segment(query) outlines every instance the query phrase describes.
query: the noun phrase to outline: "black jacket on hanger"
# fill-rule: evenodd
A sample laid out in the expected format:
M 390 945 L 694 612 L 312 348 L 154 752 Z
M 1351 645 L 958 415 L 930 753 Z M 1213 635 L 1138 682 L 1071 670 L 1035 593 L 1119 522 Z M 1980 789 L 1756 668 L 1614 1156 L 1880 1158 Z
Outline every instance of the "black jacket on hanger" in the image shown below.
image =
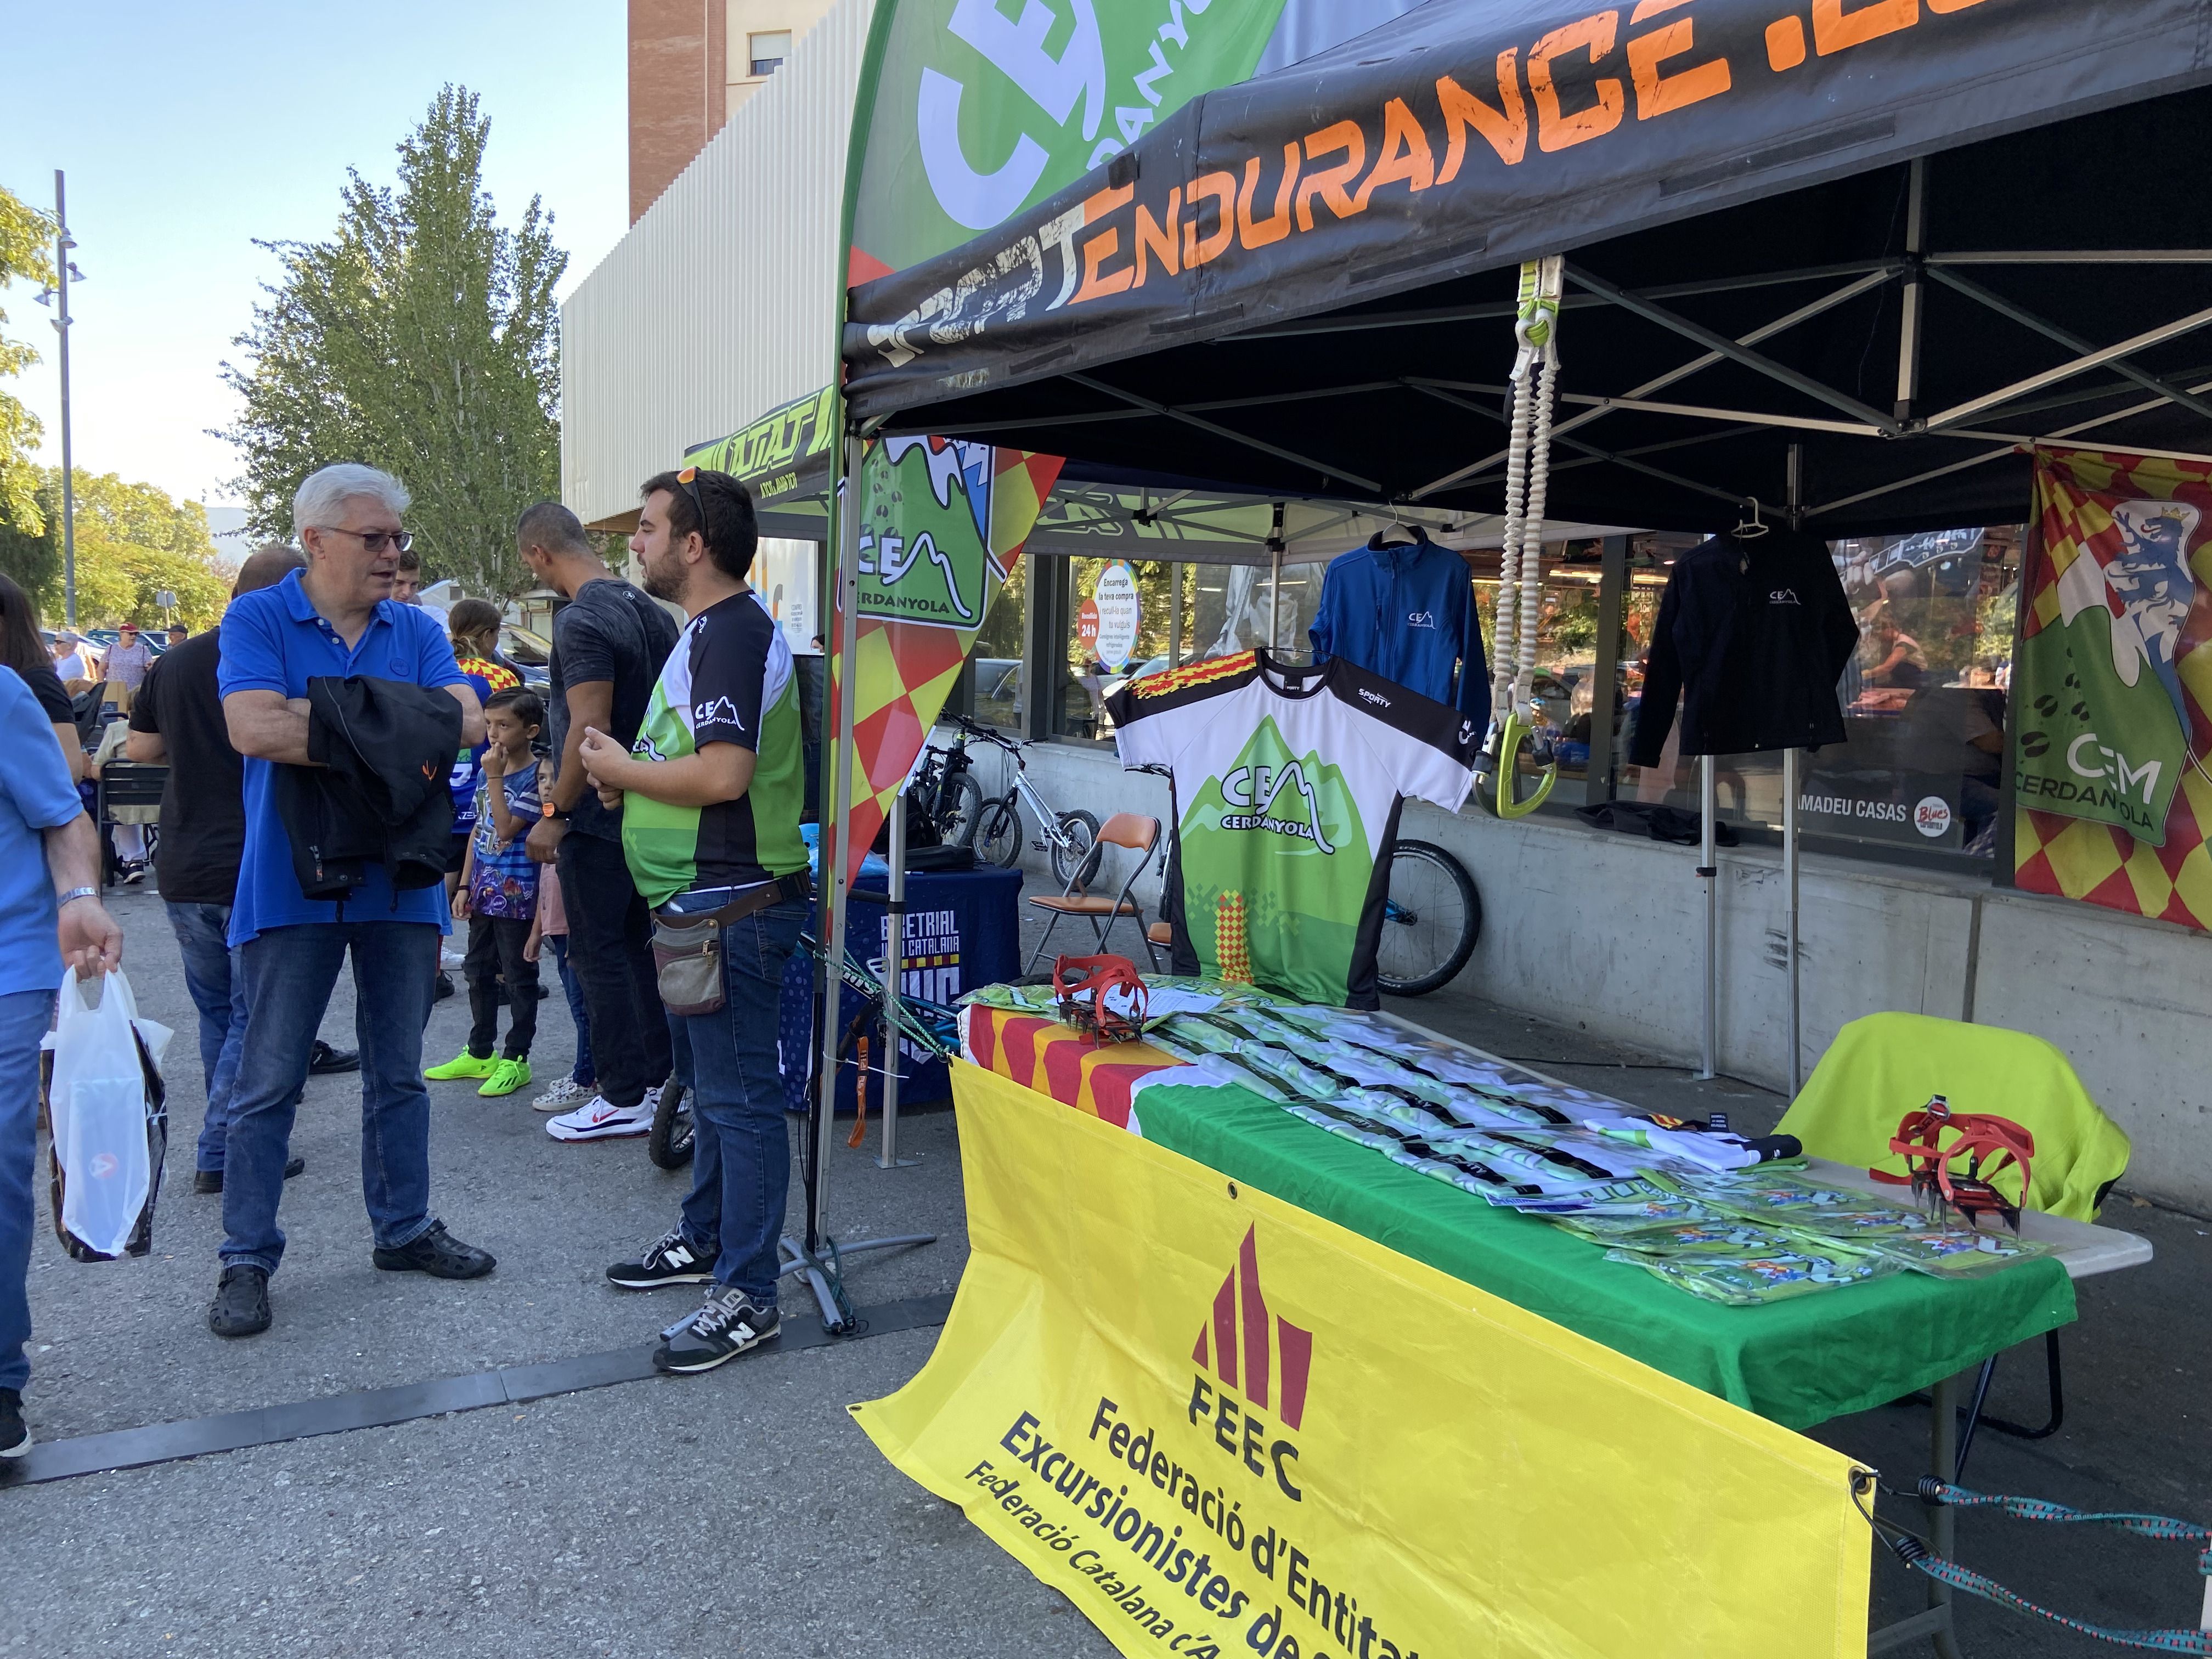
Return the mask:
M 309 757 L 316 766 L 280 765 L 276 769 L 276 806 L 291 845 L 295 871 L 305 897 L 343 902 L 364 880 L 370 863 L 384 866 L 395 892 L 436 884 L 445 878 L 452 838 L 452 801 L 447 779 L 459 746 L 462 716 L 459 704 L 447 690 L 368 677 L 317 677 L 307 681 Z
M 1844 741 L 1845 731 L 1836 684 L 1857 642 L 1858 630 L 1824 539 L 1778 527 L 1756 538 L 1713 538 L 1678 557 L 1660 605 L 1628 759 L 1639 767 L 1658 763 L 1679 694 L 1683 700 L 1681 754 L 1728 754 L 1816 746 Z

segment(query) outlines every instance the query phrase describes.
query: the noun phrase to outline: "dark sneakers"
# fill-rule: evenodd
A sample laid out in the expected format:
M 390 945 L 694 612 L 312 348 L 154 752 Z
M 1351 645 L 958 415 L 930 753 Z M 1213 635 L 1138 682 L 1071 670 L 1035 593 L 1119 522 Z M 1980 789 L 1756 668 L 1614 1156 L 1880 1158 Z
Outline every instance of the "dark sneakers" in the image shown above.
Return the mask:
M 605 1270 L 606 1279 L 620 1288 L 647 1290 L 667 1285 L 712 1283 L 712 1259 L 702 1259 L 684 1239 L 680 1230 L 672 1230 L 645 1250 L 641 1259 L 615 1263 Z
M 194 1192 L 204 1194 L 222 1194 L 224 1187 L 224 1172 L 221 1170 L 196 1170 L 194 1177 Z M 294 1156 L 287 1161 L 283 1178 L 289 1181 L 303 1173 L 306 1166 L 304 1156 Z
M 495 1259 L 490 1253 L 453 1239 L 441 1222 L 405 1246 L 396 1249 L 376 1248 L 373 1253 L 374 1266 L 386 1271 L 416 1271 L 447 1279 L 472 1279 L 490 1273 L 495 1266 Z
M 719 1286 L 709 1292 L 701 1310 L 666 1334 L 652 1360 L 658 1371 L 688 1374 L 709 1370 L 775 1336 L 781 1322 L 776 1309 L 753 1306 L 737 1288 Z
M 238 1263 L 223 1268 L 208 1317 L 210 1329 L 221 1337 L 237 1338 L 258 1334 L 269 1329 L 272 1319 L 268 1293 L 268 1274 L 258 1267 Z
M 0 1460 L 22 1457 L 31 1449 L 32 1440 L 21 1413 L 21 1392 L 14 1389 L 0 1388 Z
M 356 1072 L 362 1067 L 358 1050 L 338 1049 L 318 1037 L 313 1045 L 309 1069 L 311 1077 Z

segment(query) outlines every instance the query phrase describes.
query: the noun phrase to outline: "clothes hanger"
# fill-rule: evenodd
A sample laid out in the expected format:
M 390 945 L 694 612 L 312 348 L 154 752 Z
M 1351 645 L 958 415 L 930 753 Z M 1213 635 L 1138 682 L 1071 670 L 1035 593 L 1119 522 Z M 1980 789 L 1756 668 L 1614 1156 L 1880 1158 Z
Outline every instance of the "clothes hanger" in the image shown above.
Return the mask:
M 1398 506 L 1393 502 L 1390 506 L 1390 527 L 1401 532 L 1402 539 L 1389 539 L 1388 530 L 1377 532 L 1370 542 L 1370 546 L 1378 551 L 1387 548 L 1400 548 L 1417 545 L 1420 538 L 1419 532 L 1407 524 Z
M 1772 527 L 1761 520 L 1759 504 L 1756 497 L 1749 497 L 1750 513 L 1748 520 L 1738 523 L 1732 533 L 1738 541 L 1755 539 L 1768 533 Z

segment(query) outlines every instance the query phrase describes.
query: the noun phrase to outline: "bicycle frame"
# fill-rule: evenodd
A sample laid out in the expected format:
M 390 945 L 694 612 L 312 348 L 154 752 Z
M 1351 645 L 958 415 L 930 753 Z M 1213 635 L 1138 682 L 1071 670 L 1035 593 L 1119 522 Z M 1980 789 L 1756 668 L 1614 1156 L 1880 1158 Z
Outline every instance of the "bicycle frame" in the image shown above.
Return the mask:
M 986 805 L 1003 804 L 1014 811 L 1018 828 L 1020 805 L 1026 805 L 1037 823 L 1043 838 L 1036 843 L 1037 847 L 1056 846 L 1063 854 L 1073 857 L 1079 849 L 1060 826 L 1060 813 L 1049 804 L 1027 776 L 1024 750 L 1029 744 L 1010 739 L 990 729 L 963 727 L 963 734 L 978 737 L 1005 751 L 1012 758 L 1015 770 L 1007 788 L 999 796 L 987 798 Z

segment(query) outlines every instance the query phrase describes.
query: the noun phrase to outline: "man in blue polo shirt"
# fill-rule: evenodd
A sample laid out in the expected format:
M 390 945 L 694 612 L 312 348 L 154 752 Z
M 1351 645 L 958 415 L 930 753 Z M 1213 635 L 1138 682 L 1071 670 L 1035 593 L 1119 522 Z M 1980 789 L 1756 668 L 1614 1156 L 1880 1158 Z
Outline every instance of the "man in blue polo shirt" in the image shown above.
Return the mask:
M 400 556 L 412 540 L 401 525 L 409 495 L 395 478 L 367 466 L 343 465 L 311 474 L 295 496 L 295 540 L 307 555 L 307 568 L 233 604 L 222 622 L 220 686 L 231 744 L 245 758 L 246 840 L 228 937 L 243 965 L 249 1012 L 227 1142 L 222 1274 L 208 1320 L 219 1336 L 255 1335 L 271 1322 L 267 1286 L 285 1248 L 276 1217 L 295 1111 L 316 1032 L 347 950 L 352 953 L 362 1081 L 362 1178 L 378 1267 L 469 1279 L 491 1272 L 494 1257 L 453 1238 L 428 1209 L 428 1098 L 421 1078 L 421 1046 L 447 917 L 441 885 L 396 891 L 380 866 L 340 905 L 303 896 L 276 803 L 277 765 L 308 765 L 307 681 L 320 677 L 363 677 L 448 690 L 463 708 L 463 745 L 483 740 L 483 713 L 435 620 L 391 598 Z

